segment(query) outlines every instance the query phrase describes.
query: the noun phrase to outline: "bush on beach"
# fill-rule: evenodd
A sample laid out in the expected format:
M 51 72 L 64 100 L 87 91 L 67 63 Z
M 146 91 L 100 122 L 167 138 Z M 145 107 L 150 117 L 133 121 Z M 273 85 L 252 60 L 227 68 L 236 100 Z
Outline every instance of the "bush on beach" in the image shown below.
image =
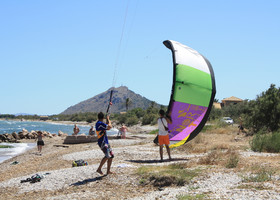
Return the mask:
M 280 131 L 279 131 L 277 132 L 276 132 L 268 134 L 264 134 L 263 132 L 259 132 L 258 134 L 254 135 L 253 139 L 250 141 L 250 145 L 252 150 L 258 152 L 262 152 L 279 153 L 280 151 Z

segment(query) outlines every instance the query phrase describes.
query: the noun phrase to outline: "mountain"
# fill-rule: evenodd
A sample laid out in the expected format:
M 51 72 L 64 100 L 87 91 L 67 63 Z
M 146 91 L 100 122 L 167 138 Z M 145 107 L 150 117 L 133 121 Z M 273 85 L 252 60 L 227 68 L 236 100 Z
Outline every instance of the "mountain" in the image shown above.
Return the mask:
M 120 86 L 122 87 L 114 88 L 113 92 L 112 101 L 113 105 L 111 106 L 110 111 L 112 113 L 117 113 L 126 111 L 126 100 L 129 99 L 128 109 L 132 109 L 137 108 L 147 109 L 153 103 L 154 103 L 156 107 L 160 107 L 160 105 L 130 90 L 126 87 L 124 86 Z M 93 97 L 68 108 L 60 114 L 71 114 L 83 112 L 106 112 L 108 106 L 110 95 L 110 93 L 113 88 L 111 88 L 106 91 Z

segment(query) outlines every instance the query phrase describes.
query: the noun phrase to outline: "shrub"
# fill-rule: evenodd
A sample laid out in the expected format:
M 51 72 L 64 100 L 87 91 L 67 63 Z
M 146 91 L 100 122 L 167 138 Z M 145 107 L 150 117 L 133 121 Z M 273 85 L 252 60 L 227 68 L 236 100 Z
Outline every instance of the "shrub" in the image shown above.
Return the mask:
M 239 156 L 236 152 L 232 151 L 234 152 L 230 152 L 229 156 L 229 160 L 228 158 L 226 165 L 226 168 L 236 168 L 239 162 Z
M 260 182 L 271 181 L 272 179 L 272 175 L 276 174 L 274 173 L 276 172 L 272 169 L 268 168 L 266 168 L 263 167 L 259 169 L 255 174 L 251 174 L 248 176 L 244 176 L 243 178 L 243 182 Z
M 139 183 L 142 184 L 150 184 L 156 187 L 161 187 L 173 185 L 181 186 L 185 184 L 190 182 L 191 179 L 198 175 L 198 170 L 192 170 L 188 169 L 186 165 L 182 164 L 170 164 L 172 165 L 164 166 L 144 166 L 140 167 L 137 171 L 138 175 L 140 175 L 140 179 Z
M 250 142 L 251 149 L 254 151 L 261 152 L 269 152 L 276 153 L 280 152 L 280 132 L 276 132 L 271 134 L 265 134 L 261 132 L 258 133 L 258 134 L 254 136 L 252 140 Z
M 129 126 L 136 125 L 139 121 L 137 117 L 138 116 L 133 115 L 132 116 L 128 116 L 127 121 L 126 119 L 126 124 Z
M 220 160 L 221 154 L 219 151 L 215 150 L 211 151 L 210 153 L 208 153 L 206 157 L 203 157 L 199 159 L 198 163 L 200 164 L 209 165 L 213 165 L 218 164 L 216 163 Z
M 142 124 L 144 125 L 151 124 L 155 124 L 158 117 L 158 115 L 151 113 L 150 114 L 148 113 L 144 115 L 142 120 Z
M 221 118 L 222 116 L 222 110 L 214 107 L 213 105 L 210 113 L 208 121 L 209 120 L 216 120 Z

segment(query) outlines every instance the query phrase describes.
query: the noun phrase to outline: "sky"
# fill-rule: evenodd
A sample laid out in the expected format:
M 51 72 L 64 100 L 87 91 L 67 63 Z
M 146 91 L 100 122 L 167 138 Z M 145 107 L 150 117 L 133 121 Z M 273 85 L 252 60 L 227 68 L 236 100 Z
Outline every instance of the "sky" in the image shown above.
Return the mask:
M 1 87 L 0 106 L 0 114 L 28 113 L 33 114 L 46 115 L 59 114 L 69 107 L 103 92 L 112 87 L 126 86 L 131 90 L 153 101 L 165 105 L 169 103 L 172 84 L 173 68 L 171 51 L 162 44 L 163 40 L 175 40 L 196 50 L 206 57 L 212 65 L 215 75 L 217 93 L 215 98 L 220 101 L 225 98 L 233 96 L 243 99 L 253 100 L 273 84 L 280 87 L 280 67 L 279 63 L 280 51 L 280 1 L 275 0 L 214 0 L 210 1 L 202 0 L 130 0 L 108 1 L 86 0 L 81 1 L 71 0 L 0 0 L 0 83 Z

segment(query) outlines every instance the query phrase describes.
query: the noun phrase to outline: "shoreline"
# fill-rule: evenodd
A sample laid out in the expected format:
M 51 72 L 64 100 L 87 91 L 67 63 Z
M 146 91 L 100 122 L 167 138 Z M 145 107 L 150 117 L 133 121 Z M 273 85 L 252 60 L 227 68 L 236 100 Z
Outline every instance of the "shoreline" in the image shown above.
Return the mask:
M 206 199 L 255 199 L 280 200 L 280 177 L 279 164 L 280 154 L 259 153 L 248 150 L 248 144 L 251 138 L 240 135 L 238 137 L 233 131 L 228 134 L 211 132 L 201 134 L 197 140 L 193 140 L 186 145 L 171 150 L 173 161 L 168 161 L 167 154 L 164 148 L 164 161 L 160 163 L 159 148 L 153 142 L 155 135 L 140 133 L 146 131 L 146 126 L 138 132 L 129 134 L 129 139 L 110 139 L 109 141 L 115 155 L 111 170 L 116 173 L 106 176 L 100 176 L 96 171 L 100 162 L 104 155 L 96 143 L 90 143 L 67 145 L 62 146 L 63 138 L 46 138 L 44 147 L 41 155 L 37 153 L 37 149 L 33 148 L 15 157 L 0 164 L 0 188 L 1 198 L 17 200 L 24 199 L 38 199 L 38 195 L 41 199 L 53 200 L 76 199 L 127 199 L 134 200 L 165 199 L 178 200 L 179 196 L 196 197 L 202 197 Z M 174 185 L 154 186 L 148 175 L 168 166 L 196 172 L 196 176 L 184 185 Z M 257 175 L 255 169 L 262 166 L 265 170 L 272 169 L 279 173 L 272 173 L 271 178 L 262 182 L 244 181 L 244 177 L 253 177 Z M 226 168 L 225 163 L 230 156 L 227 152 L 235 151 L 238 156 L 239 162 L 236 168 Z M 25 180 L 36 174 L 45 176 L 39 183 L 20 183 L 21 180 Z M 88 166 L 72 167 L 72 161 L 81 159 L 88 162 Z M 151 170 L 144 173 L 144 176 L 139 173 L 139 169 Z M 217 156 L 216 160 L 209 160 L 214 163 L 202 163 L 209 159 L 213 159 Z M 15 165 L 10 164 L 15 161 L 19 162 Z M 106 164 L 102 172 L 106 172 Z M 140 184 L 146 180 L 147 184 Z M 107 188 L 102 191 L 98 188 Z
M 36 148 L 36 142 L 25 142 L 23 143 L 0 143 L 2 145 L 12 146 L 12 148 L 6 148 L 0 149 L 0 163 L 2 163 L 7 160 L 9 160 L 21 154 L 23 154 L 27 151 L 31 149 Z

